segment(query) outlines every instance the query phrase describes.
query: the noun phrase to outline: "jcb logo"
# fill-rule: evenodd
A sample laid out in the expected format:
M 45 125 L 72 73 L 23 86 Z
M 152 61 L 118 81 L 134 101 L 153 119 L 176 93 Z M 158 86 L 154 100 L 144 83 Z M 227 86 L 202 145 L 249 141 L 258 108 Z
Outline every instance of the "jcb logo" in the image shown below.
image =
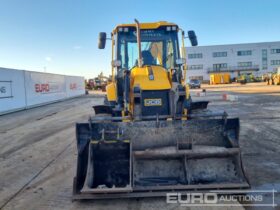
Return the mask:
M 0 87 L 0 92 L 2 93 L 6 93 L 6 89 L 3 85 L 3 87 Z
M 144 106 L 161 106 L 162 104 L 162 100 L 160 99 L 144 99 Z

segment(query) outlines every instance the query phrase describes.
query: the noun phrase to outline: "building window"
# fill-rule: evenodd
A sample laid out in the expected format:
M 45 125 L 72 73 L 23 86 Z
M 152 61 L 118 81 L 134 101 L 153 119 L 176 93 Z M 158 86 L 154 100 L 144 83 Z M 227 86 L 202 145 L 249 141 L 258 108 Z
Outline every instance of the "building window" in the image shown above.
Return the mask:
M 213 69 L 215 70 L 226 69 L 227 67 L 227 63 L 221 63 L 219 64 L 213 64 Z
M 267 64 L 267 49 L 262 49 L 262 68 L 263 70 L 267 69 L 268 65 Z
M 191 59 L 199 58 L 203 58 L 203 57 L 202 53 L 195 53 L 191 54 L 188 54 L 188 58 Z
M 203 65 L 201 64 L 197 65 L 192 65 L 188 66 L 188 69 L 191 70 L 196 70 L 203 69 Z
M 271 65 L 280 65 L 280 60 L 271 60 Z
M 237 51 L 237 55 L 240 56 L 247 56 L 252 55 L 252 51 L 250 50 L 246 50 L 242 51 Z
M 213 52 L 213 57 L 227 57 L 227 52 Z
M 276 54 L 280 53 L 280 49 L 271 49 L 271 54 Z
M 238 67 L 251 67 L 252 66 L 252 62 L 238 62 Z

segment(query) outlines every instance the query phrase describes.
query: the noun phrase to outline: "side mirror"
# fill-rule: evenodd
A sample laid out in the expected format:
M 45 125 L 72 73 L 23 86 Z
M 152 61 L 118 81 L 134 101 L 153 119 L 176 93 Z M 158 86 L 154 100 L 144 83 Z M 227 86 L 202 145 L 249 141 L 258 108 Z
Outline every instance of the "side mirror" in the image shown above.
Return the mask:
M 178 58 L 180 59 L 176 59 L 176 64 L 178 65 L 182 65 L 186 63 L 186 59 L 184 58 Z
M 100 32 L 99 35 L 98 48 L 100 49 L 104 49 L 106 44 L 106 33 L 104 32 Z
M 113 68 L 114 67 L 120 67 L 121 65 L 121 61 L 119 60 L 113 60 L 111 64 Z
M 190 40 L 192 46 L 197 46 L 198 44 L 196 35 L 194 31 L 188 31 L 188 36 Z

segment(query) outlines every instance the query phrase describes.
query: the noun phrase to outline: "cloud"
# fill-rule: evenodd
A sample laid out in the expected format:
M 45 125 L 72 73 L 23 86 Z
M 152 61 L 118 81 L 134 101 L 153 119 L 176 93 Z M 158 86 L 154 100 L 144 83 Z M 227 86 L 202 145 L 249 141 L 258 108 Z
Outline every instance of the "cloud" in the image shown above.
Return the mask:
M 73 47 L 74 50 L 78 50 L 82 48 L 82 46 L 78 45 L 77 45 Z
M 49 56 L 45 57 L 45 59 L 47 62 L 51 62 L 52 60 L 53 59 Z

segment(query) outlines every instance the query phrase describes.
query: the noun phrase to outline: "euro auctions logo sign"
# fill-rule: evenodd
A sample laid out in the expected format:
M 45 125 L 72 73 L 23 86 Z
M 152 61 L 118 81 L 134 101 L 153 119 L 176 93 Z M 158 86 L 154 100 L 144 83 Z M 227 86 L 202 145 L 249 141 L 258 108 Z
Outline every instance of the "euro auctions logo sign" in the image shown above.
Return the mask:
M 35 92 L 40 93 L 46 92 L 45 93 L 50 91 L 50 89 L 49 84 L 35 84 Z
M 34 85 L 35 89 L 35 91 L 36 93 L 47 94 L 63 92 L 63 83 L 47 82 L 49 83 L 37 83 Z
M 180 206 L 187 206 L 193 204 L 217 204 L 218 202 L 218 194 L 216 193 L 185 193 L 187 194 L 181 193 L 167 193 L 166 196 L 166 202 L 169 203 L 177 204 L 178 203 L 182 205 Z
M 75 83 L 70 83 L 70 90 L 76 90 L 77 88 L 77 84 Z
M 12 81 L 0 81 L 0 98 L 9 98 L 13 97 L 12 90 Z
M 222 191 L 210 191 L 206 193 L 201 193 L 197 192 L 193 193 L 178 193 L 174 192 L 166 194 L 166 202 L 169 204 L 176 204 L 182 206 L 212 206 L 216 207 L 221 206 L 225 207 L 240 206 L 260 206 L 273 207 L 277 206 L 274 200 L 274 195 L 276 191 L 274 190 L 249 190 L 245 191 L 227 190 Z
M 0 87 L 0 93 L 1 93 L 5 94 L 6 92 L 6 88 L 7 87 L 4 86 Z

